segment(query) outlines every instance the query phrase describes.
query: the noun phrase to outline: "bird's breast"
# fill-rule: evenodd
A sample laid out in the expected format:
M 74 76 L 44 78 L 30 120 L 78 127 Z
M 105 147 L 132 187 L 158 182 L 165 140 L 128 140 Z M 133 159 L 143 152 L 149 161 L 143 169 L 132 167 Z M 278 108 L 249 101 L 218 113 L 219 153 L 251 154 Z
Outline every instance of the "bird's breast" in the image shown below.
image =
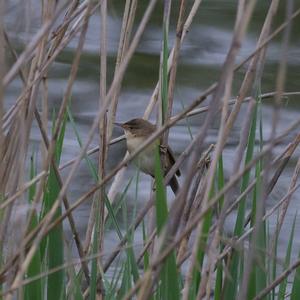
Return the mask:
M 134 159 L 135 164 L 140 168 L 142 172 L 149 174 L 153 176 L 154 176 L 155 164 L 155 148 L 156 144 L 155 142 L 151 144 L 138 155 L 136 159 Z M 137 137 L 136 137 L 127 138 L 127 146 L 129 153 L 131 153 L 138 149 L 145 141 L 146 140 L 145 138 Z
M 143 143 L 145 140 L 145 139 L 140 137 L 136 137 L 132 136 L 133 137 L 128 137 L 127 140 L 127 147 L 129 152 L 131 153 L 138 149 Z

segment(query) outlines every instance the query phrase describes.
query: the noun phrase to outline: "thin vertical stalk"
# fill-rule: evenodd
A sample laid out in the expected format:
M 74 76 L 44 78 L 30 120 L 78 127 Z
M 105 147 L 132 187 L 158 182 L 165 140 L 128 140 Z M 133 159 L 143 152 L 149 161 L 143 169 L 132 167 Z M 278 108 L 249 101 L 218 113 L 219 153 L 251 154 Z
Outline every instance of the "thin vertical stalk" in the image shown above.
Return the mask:
M 118 69 L 120 64 L 124 58 L 125 54 L 128 49 L 130 40 L 132 33 L 136 12 L 137 4 L 137 0 L 127 0 L 125 4 L 120 37 L 117 58 L 115 68 L 115 73 Z M 108 123 L 107 136 L 107 140 L 110 141 L 113 129 L 113 124 L 116 115 L 119 96 L 121 86 L 117 87 L 114 96 L 112 97 L 111 104 L 109 111 Z M 108 193 L 109 197 L 107 198 L 112 202 L 115 200 L 116 190 L 122 180 L 125 173 L 126 168 L 122 168 L 116 175 Z M 127 157 L 127 153 L 124 158 L 125 160 Z
M 119 67 L 125 56 L 128 49 L 133 27 L 137 5 L 137 0 L 126 0 L 123 17 L 120 37 L 116 62 L 115 69 L 115 74 Z M 121 85 L 118 85 L 115 90 L 111 100 L 111 103 L 109 111 L 108 126 L 108 140 L 110 140 L 112 132 L 113 127 L 113 123 L 115 119 L 117 109 L 118 101 Z
M 5 150 L 5 135 L 3 129 L 2 123 L 3 123 L 2 119 L 4 114 L 4 90 L 3 81 L 5 66 L 5 51 L 4 47 L 5 43 L 4 38 L 3 18 L 4 14 L 4 0 L 0 0 L 0 67 L 0 123 L 0 203 L 1 205 L 5 194 L 5 189 L 2 180 L 4 170 L 4 166 L 3 161 Z M 0 242 L 0 268 L 2 267 L 3 257 L 3 239 Z M 2 226 L 3 216 L 4 212 L 0 210 L 0 227 Z M 0 285 L 0 292 L 2 289 L 2 285 Z
M 173 48 L 173 56 L 171 66 L 168 90 L 168 100 L 166 116 L 166 121 L 168 121 L 171 116 L 172 112 L 173 104 L 174 99 L 175 85 L 177 70 L 178 60 L 179 56 L 182 37 L 182 35 L 184 24 L 184 17 L 186 5 L 186 0 L 182 0 L 180 4 L 179 14 L 177 22 L 175 44 Z M 165 144 L 167 144 L 168 136 L 168 131 L 166 131 L 163 140 Z
M 99 106 L 102 105 L 106 95 L 106 87 L 107 81 L 106 77 L 107 71 L 107 17 L 107 0 L 103 0 L 101 4 L 101 50 L 100 79 L 100 91 Z M 100 121 L 99 126 L 100 133 L 101 149 L 99 163 L 99 179 L 102 180 L 105 176 L 105 163 L 107 155 L 107 141 L 106 137 L 107 129 L 107 114 L 105 114 L 102 121 Z M 104 224 L 105 220 L 104 209 L 105 191 L 104 187 L 100 191 L 100 215 L 101 219 L 100 228 L 100 243 L 99 252 L 103 251 L 104 231 Z
M 107 54 L 107 0 L 102 0 L 100 9 L 101 25 L 100 35 L 101 33 L 100 56 L 100 86 L 99 107 L 102 107 L 106 94 Z M 97 252 L 102 253 L 104 245 L 105 205 L 105 186 L 102 186 L 97 194 L 95 194 L 93 205 L 95 211 L 91 210 L 91 214 L 95 214 L 94 236 L 93 253 L 91 254 L 96 254 Z M 99 122 L 99 137 L 100 143 L 99 148 L 98 171 L 98 183 L 105 177 L 105 164 L 107 153 L 107 113 L 105 113 L 103 117 Z M 97 280 L 97 259 L 96 257 L 92 262 L 92 274 L 90 299 L 95 299 L 95 294 L 92 287 L 96 287 L 97 282 L 99 282 L 100 287 L 97 287 L 97 294 L 100 293 L 100 295 L 104 300 L 104 292 L 102 286 L 102 275 Z M 99 257 L 100 269 L 102 264 Z
M 164 124 L 166 120 L 167 113 L 168 89 L 168 43 L 169 27 L 171 7 L 171 0 L 164 0 L 163 24 L 162 29 L 162 44 L 160 58 L 160 64 L 159 71 L 160 69 L 159 78 L 159 84 L 160 88 L 159 91 L 159 95 L 160 103 L 158 107 L 158 125 L 160 126 Z

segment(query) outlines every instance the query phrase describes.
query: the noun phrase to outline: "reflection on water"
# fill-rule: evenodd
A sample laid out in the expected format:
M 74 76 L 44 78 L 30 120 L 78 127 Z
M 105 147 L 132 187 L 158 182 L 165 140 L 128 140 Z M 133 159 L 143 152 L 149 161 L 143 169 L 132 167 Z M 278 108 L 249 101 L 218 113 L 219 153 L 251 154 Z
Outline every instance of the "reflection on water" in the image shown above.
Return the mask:
M 183 45 L 180 57 L 174 107 L 174 114 L 190 103 L 207 87 L 218 78 L 222 64 L 225 58 L 232 35 L 236 7 L 236 1 L 216 1 L 204 1 L 204 2 Z M 146 32 L 125 77 L 120 97 L 117 119 L 123 121 L 142 115 L 157 81 L 162 32 L 161 27 L 161 10 L 158 6 Z M 72 96 L 72 109 L 82 140 L 86 137 L 97 108 L 99 89 L 99 64 L 100 18 L 98 14 L 91 18 L 85 46 Z M 35 0 L 30 6 L 23 4 L 27 1 L 10 0 L 7 7 L 8 15 L 5 21 L 9 34 L 17 47 L 22 48 L 39 26 L 40 8 Z M 74 39 L 51 69 L 49 76 L 49 101 L 51 111 L 60 104 L 73 57 L 73 51 L 78 39 Z M 117 51 L 121 22 L 122 1 L 112 1 L 109 8 L 108 28 L 109 74 L 111 79 L 113 73 L 115 57 Z M 290 49 L 287 57 L 288 69 L 286 84 L 286 91 L 295 91 L 299 88 L 300 44 L 294 29 Z M 267 56 L 266 70 L 262 82 L 262 92 L 275 91 L 276 73 L 281 50 L 280 46 L 281 36 L 271 43 Z M 259 1 L 250 30 L 238 56 L 238 62 L 254 50 L 259 31 L 265 16 L 267 3 Z M 88 190 L 94 182 L 84 161 L 71 186 L 68 196 L 72 199 Z M 190 137 L 185 121 L 181 121 L 170 133 L 170 144 L 176 153 L 180 153 L 189 142 Z M 278 125 L 279 130 L 283 130 L 299 115 L 300 107 L 297 97 L 291 97 L 284 107 Z M 240 130 L 238 121 L 224 153 L 225 173 L 230 174 L 235 147 L 239 139 Z M 270 203 L 281 198 L 287 190 L 294 165 L 293 160 L 272 194 Z M 68 128 L 64 147 L 63 162 L 72 158 L 80 151 L 71 128 Z M 123 157 L 125 151 L 124 142 L 111 147 L 107 168 L 108 170 Z M 138 196 L 138 206 L 148 198 L 151 186 L 149 177 L 142 174 Z M 270 101 L 263 109 L 263 128 L 265 139 L 270 135 L 272 108 Z M 8 87 L 5 106 L 9 107 L 15 101 L 22 84 L 16 80 Z M 89 202 L 77 209 L 76 220 L 83 233 L 89 213 Z M 192 134 L 196 133 L 204 116 L 195 116 L 189 119 Z M 290 216 L 284 226 L 290 227 L 294 213 L 300 206 L 294 201 L 297 197 L 295 194 L 289 212 Z M 210 131 L 204 147 L 216 140 L 218 122 Z M 245 69 L 236 73 L 234 84 L 234 93 L 238 91 Z M 107 245 L 114 244 L 117 238 L 113 232 L 107 232 Z M 135 188 L 133 184 L 128 197 L 129 208 L 133 206 L 132 202 L 135 197 Z M 280 241 L 284 251 L 288 235 L 284 233 L 284 227 Z M 169 45 L 173 45 L 175 24 L 171 25 Z M 274 24 L 279 24 L 284 15 L 284 9 L 279 9 L 279 15 Z M 140 1 L 138 12 L 140 16 L 146 1 Z M 135 175 L 135 168 L 128 168 L 128 178 Z M 39 134 L 33 130 L 32 140 L 38 142 Z M 283 149 L 284 145 L 279 145 L 276 149 L 276 153 Z M 299 29 L 299 17 L 293 27 Z M 23 12 L 28 18 L 19 18 Z M 271 219 L 270 225 L 274 226 L 275 220 Z M 300 240 L 297 241 L 296 249 L 300 245 Z M 117 129 L 115 135 L 122 134 Z M 176 14 L 177 6 L 172 13 Z M 244 113 L 242 108 L 241 119 Z M 94 145 L 98 144 L 96 139 Z

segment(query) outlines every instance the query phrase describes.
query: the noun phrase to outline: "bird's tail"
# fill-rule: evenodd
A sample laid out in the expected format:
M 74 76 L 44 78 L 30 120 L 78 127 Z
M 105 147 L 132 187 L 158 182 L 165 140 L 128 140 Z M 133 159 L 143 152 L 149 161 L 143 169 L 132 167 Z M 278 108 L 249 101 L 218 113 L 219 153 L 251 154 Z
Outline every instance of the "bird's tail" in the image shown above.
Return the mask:
M 175 175 L 171 178 L 171 179 L 169 183 L 170 186 L 175 195 L 176 195 L 179 189 L 179 186 L 178 181 Z

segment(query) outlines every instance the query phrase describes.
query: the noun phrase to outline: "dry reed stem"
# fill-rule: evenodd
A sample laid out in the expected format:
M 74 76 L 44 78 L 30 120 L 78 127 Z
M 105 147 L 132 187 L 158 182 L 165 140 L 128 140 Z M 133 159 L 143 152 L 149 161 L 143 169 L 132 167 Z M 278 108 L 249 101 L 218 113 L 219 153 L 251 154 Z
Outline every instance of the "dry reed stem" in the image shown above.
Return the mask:
M 100 87 L 99 108 L 102 106 L 106 95 L 107 77 L 107 0 L 102 0 L 100 13 L 101 17 L 101 35 L 100 58 L 100 81 L 99 83 Z M 96 240 L 100 239 L 99 240 L 98 249 L 99 253 L 102 253 L 104 248 L 105 213 L 105 186 L 102 186 L 99 191 L 95 196 L 94 201 L 99 201 L 98 205 L 94 204 L 95 210 L 94 212 L 92 209 L 91 214 L 99 214 L 99 225 L 95 223 L 94 228 L 94 234 L 97 234 Z M 99 120 L 99 137 L 100 143 L 99 148 L 102 151 L 99 151 L 98 166 L 98 183 L 105 177 L 105 163 L 107 155 L 108 146 L 107 125 L 107 113 L 105 113 L 102 120 Z M 97 297 L 104 298 L 105 294 L 103 286 L 102 280 L 99 279 L 97 289 Z M 98 262 L 100 271 L 102 268 L 102 262 L 99 256 Z M 98 274 L 98 269 L 95 273 Z
M 2 161 L 3 156 L 4 158 L 5 148 L 5 134 L 2 128 L 4 111 L 4 92 L 3 79 L 6 65 L 5 62 L 5 47 L 4 49 L 5 41 L 5 34 L 3 20 L 4 20 L 3 15 L 4 17 L 4 1 L 0 1 L 0 55 L 0 66 L 1 64 L 0 73 L 0 159 L 1 157 L 0 164 L 0 193 L 1 197 L 0 202 L 2 202 L 2 198 L 5 193 L 3 189 L 2 183 L 2 179 L 3 175 L 2 174 L 4 170 L 4 167 Z
M 3 19 L 4 13 L 4 1 L 0 1 L 0 66 L 1 64 L 0 71 L 0 204 L 2 204 L 4 199 L 5 191 L 5 185 L 3 185 L 3 175 L 5 169 L 3 159 L 5 151 L 5 134 L 2 128 L 2 118 L 4 114 L 4 90 L 3 81 L 5 66 L 6 66 L 5 61 L 5 50 L 4 46 L 5 42 L 4 29 Z M 4 240 L 2 238 L 0 241 L 0 253 L 3 253 L 4 244 Z M 0 211 L 0 219 L 3 220 L 3 216 L 5 215 L 5 211 Z M 0 268 L 2 265 L 2 258 L 0 261 Z M 0 235 L 2 230 L 2 223 L 0 229 Z
M 36 54 L 33 58 L 30 67 L 29 78 L 35 80 L 35 83 L 29 88 L 24 100 L 21 111 L 18 112 L 21 114 L 21 124 L 19 124 L 20 129 L 21 141 L 21 151 L 20 155 L 23 162 L 26 160 L 26 155 L 29 144 L 29 138 L 33 120 L 34 118 L 34 112 L 36 107 L 37 97 L 39 89 L 40 81 L 36 80 L 38 76 L 38 71 L 41 67 L 44 55 L 46 51 L 46 45 L 47 35 L 46 32 L 38 45 L 36 50 Z M 33 207 L 37 204 L 43 192 L 44 183 L 47 177 L 42 177 L 41 181 L 38 186 L 36 196 L 33 200 Z M 50 155 L 48 160 L 47 156 L 43 161 L 43 170 L 47 170 L 50 162 Z M 34 209 L 32 209 L 27 222 L 26 228 L 29 228 L 34 212 Z M 17 73 L 21 72 L 21 65 Z M 23 88 L 23 90 L 26 90 L 26 84 Z M 47 23 L 47 20 L 43 20 L 43 22 Z M 24 163 L 21 163 L 21 166 L 24 166 Z M 24 231 L 24 235 L 27 233 Z M 15 122 L 19 123 L 18 121 Z
M 156 112 L 156 127 L 158 128 L 164 125 L 167 120 L 166 119 L 165 103 L 163 102 L 168 99 L 164 99 L 164 88 L 167 89 L 168 87 L 168 75 L 169 71 L 167 69 L 167 78 L 164 78 L 165 51 L 169 52 L 168 51 L 169 31 L 170 21 L 171 5 L 171 1 L 167 0 L 163 0 L 163 15 L 161 27 L 161 44 L 159 69 L 158 88 L 157 94 L 158 98 L 158 104 Z M 149 236 L 153 232 L 155 227 L 156 213 L 154 207 L 151 207 L 148 213 L 147 232 Z M 167 144 L 166 134 L 168 130 L 165 130 L 160 139 L 162 144 Z M 154 242 L 152 246 L 149 250 L 150 254 L 150 261 L 153 254 L 154 256 L 153 248 L 155 244 Z M 154 184 L 152 179 L 152 190 L 150 196 L 152 199 L 154 193 L 153 184 Z M 151 99 L 148 105 L 150 105 Z
M 287 55 L 290 36 L 291 29 L 292 25 L 290 22 L 285 29 L 283 33 L 283 39 L 281 53 L 281 58 L 279 64 L 279 69 L 277 74 L 276 83 L 276 92 L 277 92 L 275 96 L 273 110 L 272 125 L 271 138 L 275 137 L 277 125 L 279 117 L 279 112 L 281 101 L 281 96 L 284 91 L 284 87 L 286 79 L 287 65 L 286 67 L 287 59 Z M 293 0 L 288 0 L 286 6 L 286 19 L 287 21 L 290 17 L 292 13 L 293 7 Z
M 45 74 L 42 80 L 42 98 L 41 105 L 42 109 L 41 118 L 42 123 L 47 137 L 48 133 L 48 111 L 49 107 L 48 102 L 48 85 L 47 74 Z M 43 20 L 51 20 L 55 5 L 54 1 L 48 1 L 44 0 L 42 3 L 42 10 Z M 46 147 L 43 142 L 41 146 L 42 147 L 41 152 L 41 159 L 42 161 L 46 160 L 47 153 L 45 152 L 47 151 Z M 21 67 L 19 73 L 23 73 Z M 47 37 L 43 40 L 47 40 L 48 36 L 45 36 Z M 14 59 L 17 60 L 17 54 Z M 52 10 L 51 6 L 53 6 Z
M 174 98 L 175 86 L 177 72 L 177 68 L 180 50 L 181 45 L 181 41 L 184 24 L 184 17 L 186 6 L 186 1 L 182 0 L 180 4 L 178 20 L 177 19 L 176 35 L 175 44 L 172 50 L 173 50 L 173 56 L 171 64 L 170 76 L 168 84 L 168 99 L 167 110 L 165 118 L 166 122 L 167 121 L 171 118 Z M 166 131 L 163 138 L 164 142 L 164 144 L 167 144 L 168 138 L 168 131 Z
M 165 106 L 164 103 L 163 95 L 164 75 L 164 51 L 165 51 L 164 47 L 167 46 L 168 48 L 169 30 L 170 21 L 171 5 L 171 1 L 167 0 L 163 0 L 163 9 L 162 30 L 161 29 L 162 36 L 161 40 L 160 61 L 159 68 L 158 91 L 158 105 L 156 115 L 157 116 L 156 121 L 157 126 L 161 126 L 167 121 L 166 118 L 166 111 L 164 111 Z M 155 218 L 154 213 L 152 213 L 152 217 Z M 166 80 L 168 83 L 168 75 L 167 76 Z M 163 133 L 166 134 L 167 130 Z M 152 222 L 154 224 L 153 219 L 150 223 Z M 170 71 L 167 71 L 167 75 L 169 72 Z M 165 42 L 167 43 L 165 46 Z
M 4 92 L 3 79 L 6 65 L 5 62 L 5 47 L 4 49 L 5 41 L 5 34 L 3 20 L 4 20 L 3 15 L 4 17 L 4 1 L 0 1 L 0 54 L 0 66 L 1 64 L 0 73 L 0 158 L 4 157 L 3 156 L 4 150 L 5 136 L 4 132 L 2 128 L 2 124 L 3 120 L 2 120 L 4 113 Z M 0 181 L 2 177 L 1 174 L 3 169 L 2 164 L 0 161 Z M 1 186 L 1 181 L 0 183 L 0 194 L 4 193 L 3 192 Z
M 148 239 L 144 244 L 144 246 L 137 259 L 137 264 L 141 263 L 142 260 L 147 250 L 149 249 L 155 238 L 157 233 L 157 231 L 158 230 L 154 229 L 151 234 L 150 234 Z
M 100 58 L 101 56 L 100 65 L 100 91 L 99 106 L 101 106 L 106 94 L 107 78 L 107 0 L 103 0 L 101 6 L 101 37 Z M 105 175 L 105 162 L 107 155 L 108 144 L 107 135 L 107 118 L 106 113 L 101 123 L 100 121 L 99 127 L 102 152 L 99 161 L 99 175 L 100 181 Z M 100 243 L 100 253 L 103 248 L 102 244 L 104 235 L 104 204 L 105 190 L 103 189 L 100 193 L 102 198 L 100 202 L 102 202 L 100 213 L 101 213 L 101 223 L 100 232 L 102 237 L 102 241 Z
M 116 59 L 115 72 L 116 73 L 120 65 L 124 58 L 129 46 L 130 38 L 132 33 L 135 16 L 136 9 L 137 5 L 137 0 L 126 0 L 123 17 L 120 37 L 119 42 L 117 57 Z M 120 94 L 121 85 L 116 87 L 116 88 L 111 100 L 111 105 L 109 111 L 108 141 L 110 139 L 112 134 L 113 124 L 116 115 L 118 102 L 119 92 Z
M 46 132 L 46 135 L 48 135 L 48 113 L 49 107 L 48 102 L 49 104 L 48 97 L 49 94 L 48 89 L 48 83 L 47 76 L 45 75 L 42 81 L 42 107 L 41 118 L 43 126 Z M 42 161 L 46 159 L 46 149 L 44 144 L 42 143 L 41 147 L 42 147 L 41 151 Z

